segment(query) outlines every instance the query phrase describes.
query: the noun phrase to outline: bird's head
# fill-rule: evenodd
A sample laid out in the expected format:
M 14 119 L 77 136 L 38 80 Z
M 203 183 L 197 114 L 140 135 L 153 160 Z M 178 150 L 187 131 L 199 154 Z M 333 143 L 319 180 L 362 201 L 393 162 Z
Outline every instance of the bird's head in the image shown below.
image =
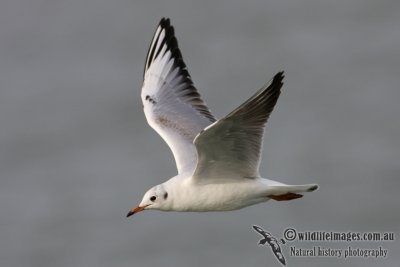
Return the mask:
M 142 201 L 141 202 L 138 206 L 131 209 L 127 215 L 127 217 L 128 217 L 141 211 L 146 210 L 152 209 L 159 210 L 168 210 L 169 204 L 170 206 L 169 196 L 167 190 L 166 190 L 164 185 L 157 185 L 148 190 L 143 197 Z

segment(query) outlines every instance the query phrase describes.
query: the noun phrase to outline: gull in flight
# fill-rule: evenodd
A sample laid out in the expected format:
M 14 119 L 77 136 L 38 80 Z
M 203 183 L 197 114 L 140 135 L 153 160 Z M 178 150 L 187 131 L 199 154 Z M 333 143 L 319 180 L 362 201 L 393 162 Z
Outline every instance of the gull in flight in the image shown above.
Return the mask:
M 167 181 L 153 187 L 146 192 L 140 204 L 129 211 L 127 217 L 144 210 L 181 211 L 192 211 L 197 212 L 234 210 L 273 199 L 277 201 L 291 200 L 303 197 L 300 193 L 318 190 L 318 184 L 290 185 L 260 177 L 259 168 L 264 127 L 278 99 L 283 82 L 283 72 L 277 73 L 272 80 L 236 109 L 223 118 L 217 120 L 201 98 L 193 83 L 183 59 L 169 19 L 162 18 L 157 27 L 146 58 L 144 70 L 144 80 L 141 95 L 146 118 L 150 126 L 161 136 L 171 149 L 176 162 L 178 174 Z

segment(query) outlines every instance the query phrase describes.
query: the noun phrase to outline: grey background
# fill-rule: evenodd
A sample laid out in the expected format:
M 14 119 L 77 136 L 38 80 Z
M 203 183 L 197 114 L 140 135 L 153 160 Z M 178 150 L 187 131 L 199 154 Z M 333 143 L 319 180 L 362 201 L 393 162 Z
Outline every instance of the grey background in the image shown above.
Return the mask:
M 287 226 L 301 230 L 370 231 L 399 231 L 400 89 L 400 30 L 399 1 L 316 1 L 198 1 L 68 0 L 1 0 L 0 8 L 0 266 L 280 266 L 268 248 L 256 246 L 260 236 L 249 228 L 256 223 L 279 238 Z M 202 96 L 216 116 L 221 117 L 235 108 L 282 68 L 286 71 L 284 90 L 267 127 L 261 172 L 265 176 L 289 183 L 320 183 L 321 189 L 293 202 L 271 202 L 232 212 L 208 213 L 145 212 L 126 220 L 125 213 L 138 203 L 147 189 L 176 174 L 172 154 L 161 139 L 146 123 L 140 100 L 143 62 L 152 36 L 159 19 L 164 16 L 171 17 L 185 61 Z M 289 258 L 288 245 L 284 249 L 289 266 L 399 266 L 399 242 L 385 243 L 289 243 L 298 247 L 317 245 L 335 248 L 381 246 L 389 250 L 389 258 L 382 260 L 369 259 Z

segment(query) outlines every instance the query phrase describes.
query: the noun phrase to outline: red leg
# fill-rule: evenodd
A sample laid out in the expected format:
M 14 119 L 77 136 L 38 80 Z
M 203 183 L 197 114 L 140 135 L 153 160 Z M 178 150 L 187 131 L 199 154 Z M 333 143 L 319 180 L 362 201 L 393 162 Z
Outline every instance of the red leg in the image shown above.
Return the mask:
M 288 193 L 281 195 L 272 195 L 268 196 L 268 197 L 277 201 L 286 201 L 295 199 L 300 198 L 304 195 L 289 192 Z

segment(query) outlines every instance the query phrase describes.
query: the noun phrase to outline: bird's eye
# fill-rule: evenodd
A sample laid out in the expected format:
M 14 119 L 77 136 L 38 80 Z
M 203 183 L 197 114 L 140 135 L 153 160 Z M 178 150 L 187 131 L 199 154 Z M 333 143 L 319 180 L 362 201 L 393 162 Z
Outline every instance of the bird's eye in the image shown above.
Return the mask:
M 153 196 L 149 199 L 153 202 L 156 200 L 156 196 Z

